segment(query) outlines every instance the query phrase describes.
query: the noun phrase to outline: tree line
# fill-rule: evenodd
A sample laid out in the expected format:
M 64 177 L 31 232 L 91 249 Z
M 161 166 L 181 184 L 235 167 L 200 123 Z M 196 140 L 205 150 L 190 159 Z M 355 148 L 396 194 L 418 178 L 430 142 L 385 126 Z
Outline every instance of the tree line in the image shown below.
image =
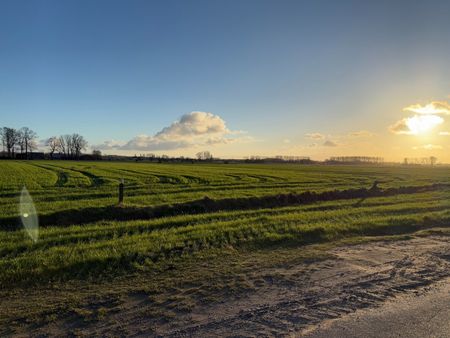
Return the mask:
M 4 128 L 0 128 L 0 136 L 2 144 L 3 149 L 3 153 L 7 155 L 8 158 L 15 158 L 17 153 L 24 154 L 27 159 L 30 153 L 37 148 L 36 137 L 37 139 L 37 134 L 32 130 L 27 127 L 24 127 L 20 129 L 16 129 L 7 127 L 2 127 Z
M 82 150 L 86 149 L 88 144 L 84 137 L 78 134 L 74 133 L 60 136 L 59 137 L 55 136 L 49 138 L 46 142 L 46 146 L 48 147 L 50 158 L 53 160 L 55 153 L 61 154 L 65 159 L 79 159 L 82 153 Z
M 38 149 L 37 140 L 37 133 L 27 127 L 25 127 L 18 129 L 8 127 L 0 128 L 0 139 L 2 143 L 2 149 L 3 157 L 12 158 L 17 158 L 19 153 L 21 158 L 29 159 L 34 151 Z M 88 144 L 84 137 L 76 133 L 59 136 L 54 136 L 45 141 L 45 145 L 48 149 L 51 160 L 58 154 L 59 158 L 70 159 L 79 159 L 83 150 L 86 150 Z

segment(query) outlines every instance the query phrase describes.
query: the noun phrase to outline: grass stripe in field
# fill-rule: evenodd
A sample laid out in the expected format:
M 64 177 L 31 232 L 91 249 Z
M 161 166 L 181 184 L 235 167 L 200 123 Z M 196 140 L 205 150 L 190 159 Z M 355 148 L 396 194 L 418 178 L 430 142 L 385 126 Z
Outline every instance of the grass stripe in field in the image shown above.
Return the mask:
M 81 278 L 107 272 L 113 267 L 117 274 L 135 269 L 142 264 L 150 264 L 206 248 L 219 248 L 228 244 L 238 248 L 242 246 L 299 245 L 336 239 L 349 236 L 401 233 L 406 233 L 428 226 L 446 225 L 450 220 L 449 204 L 448 199 L 441 200 L 442 195 L 422 194 L 420 203 L 416 203 L 411 199 L 407 204 L 400 200 L 392 201 L 388 198 L 380 199 L 372 205 L 355 208 L 351 203 L 344 203 L 337 209 L 334 203 L 323 203 L 335 208 L 328 210 L 309 210 L 307 206 L 245 212 L 235 212 L 173 217 L 150 221 L 140 221 L 120 223 L 112 222 L 70 227 L 65 229 L 53 228 L 43 229 L 41 242 L 34 246 L 25 241 L 21 232 L 3 233 L 1 237 L 2 251 L 0 262 L 0 280 L 7 284 L 34 277 L 37 281 L 55 278 Z
M 0 161 L 0 219 L 17 216 L 17 196 L 24 184 L 32 194 L 39 212 L 45 214 L 72 209 L 77 210 L 93 206 L 104 207 L 114 204 L 119 179 L 124 177 L 126 181 L 126 203 L 131 206 L 145 206 L 187 202 L 208 196 L 213 199 L 255 197 L 285 193 L 298 193 L 307 190 L 324 191 L 336 188 L 341 189 L 370 187 L 374 180 L 380 180 L 383 188 L 404 185 L 423 185 L 448 181 L 448 168 L 414 168 L 392 167 L 340 166 L 264 165 L 162 164 L 103 162 L 41 161 Z M 58 181 L 60 172 L 63 172 L 67 181 Z M 93 177 L 97 180 L 103 184 L 93 184 Z
M 385 216 L 386 217 L 405 214 L 422 214 L 433 211 L 444 211 L 450 209 L 449 193 L 418 194 L 413 196 L 399 196 L 388 198 L 377 198 L 370 200 L 355 208 L 355 200 L 320 203 L 310 206 L 287 207 L 272 209 L 264 209 L 245 211 L 234 211 L 210 213 L 195 215 L 187 215 L 168 217 L 151 220 L 145 220 L 122 222 L 105 222 L 60 228 L 56 227 L 41 228 L 42 241 L 55 239 L 60 240 L 68 236 L 76 238 L 78 236 L 85 237 L 89 240 L 95 239 L 96 233 L 118 233 L 127 234 L 149 232 L 156 230 L 202 224 L 208 224 L 226 221 L 243 220 L 250 218 L 262 218 L 284 220 L 293 219 L 297 222 L 307 223 L 311 221 L 337 219 L 341 221 L 348 219 L 365 219 L 369 217 Z M 15 237 L 21 232 L 0 232 L 0 243 L 6 245 L 8 241 L 13 242 L 10 234 Z

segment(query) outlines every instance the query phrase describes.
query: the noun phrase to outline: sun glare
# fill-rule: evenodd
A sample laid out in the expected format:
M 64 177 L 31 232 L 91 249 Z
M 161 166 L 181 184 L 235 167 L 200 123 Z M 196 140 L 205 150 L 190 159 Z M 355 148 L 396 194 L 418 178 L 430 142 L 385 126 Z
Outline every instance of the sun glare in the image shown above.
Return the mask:
M 425 115 L 421 116 L 414 116 L 407 119 L 406 124 L 409 129 L 411 134 L 416 135 L 424 134 L 428 132 L 444 121 L 441 117 L 434 115 Z

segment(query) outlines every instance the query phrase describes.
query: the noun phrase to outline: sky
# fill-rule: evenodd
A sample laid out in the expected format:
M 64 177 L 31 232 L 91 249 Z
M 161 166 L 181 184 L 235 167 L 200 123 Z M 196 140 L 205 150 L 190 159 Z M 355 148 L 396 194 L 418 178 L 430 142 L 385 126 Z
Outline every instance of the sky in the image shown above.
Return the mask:
M 51 136 L 77 132 L 84 136 L 92 149 L 101 149 L 104 154 L 159 154 L 194 156 L 198 151 L 208 150 L 217 157 L 234 157 L 287 155 L 308 156 L 319 160 L 334 156 L 358 155 L 383 157 L 389 161 L 402 161 L 404 157 L 436 156 L 441 162 L 450 162 L 450 1 L 369 1 L 205 0 L 123 1 L 80 0 L 48 1 L 0 0 L 0 127 L 30 127 L 38 133 L 40 145 Z

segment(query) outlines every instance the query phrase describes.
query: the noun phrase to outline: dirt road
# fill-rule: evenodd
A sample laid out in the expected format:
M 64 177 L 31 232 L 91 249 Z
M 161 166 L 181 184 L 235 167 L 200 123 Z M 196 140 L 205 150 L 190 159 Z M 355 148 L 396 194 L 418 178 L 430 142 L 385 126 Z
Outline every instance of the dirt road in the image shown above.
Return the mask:
M 323 338 L 334 337 L 338 338 L 357 337 L 364 337 L 368 338 L 383 337 L 389 338 L 398 337 L 412 338 L 435 337 L 450 337 L 450 279 L 446 279 L 441 282 L 439 282 L 429 291 L 419 295 L 409 293 L 398 296 L 391 300 L 387 301 L 381 306 L 377 308 L 360 310 L 336 320 L 327 322 L 314 329 L 311 333 L 304 336 L 308 338 Z
M 323 262 L 276 268 L 271 271 L 261 271 L 260 275 L 266 282 L 257 293 L 239 300 L 205 308 L 193 309 L 189 319 L 191 324 L 184 323 L 177 327 L 182 321 L 176 321 L 158 333 L 167 336 L 278 336 L 343 337 L 361 336 L 370 337 L 406 336 L 411 337 L 417 336 L 424 337 L 423 333 L 436 332 L 436 337 L 441 337 L 449 328 L 448 319 L 449 309 L 447 304 L 449 299 L 447 279 L 450 275 L 450 238 L 434 236 L 402 241 L 379 242 L 338 248 L 331 251 L 335 258 Z M 439 285 L 446 293 L 446 299 L 440 297 Z M 438 327 L 437 331 L 428 331 L 432 325 Z M 363 309 L 376 309 L 371 312 L 359 312 Z M 407 323 L 415 323 L 416 330 Z M 429 322 L 420 324 L 426 317 Z M 402 300 L 395 306 L 397 298 Z M 405 331 L 404 327 L 409 327 L 410 331 Z

